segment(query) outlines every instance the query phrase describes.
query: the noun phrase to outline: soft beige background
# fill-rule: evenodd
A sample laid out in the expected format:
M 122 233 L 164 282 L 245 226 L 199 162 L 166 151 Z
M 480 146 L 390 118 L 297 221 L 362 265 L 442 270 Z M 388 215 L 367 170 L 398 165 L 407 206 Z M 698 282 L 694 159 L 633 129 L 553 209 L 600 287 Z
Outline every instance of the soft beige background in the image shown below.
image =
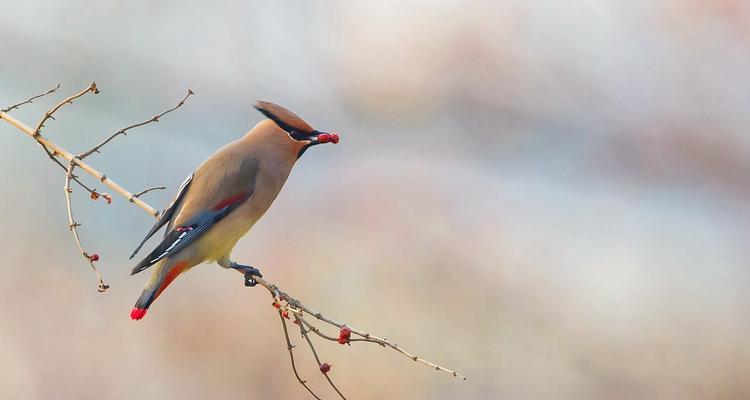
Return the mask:
M 262 119 L 250 106 L 255 99 L 272 100 L 293 109 L 319 129 L 341 132 L 341 144 L 315 148 L 304 156 L 275 205 L 236 250 L 237 259 L 260 267 L 269 279 L 337 318 L 384 335 L 426 357 L 464 372 L 471 380 L 462 383 L 373 346 L 319 345 L 324 359 L 334 365 L 333 376 L 352 399 L 734 399 L 750 397 L 750 275 L 748 271 L 750 228 L 750 6 L 743 0 L 528 1 L 23 1 L 0 0 L 0 105 L 11 104 L 62 80 L 65 95 L 97 80 L 102 91 L 65 108 L 45 131 L 73 151 L 84 149 L 115 129 L 172 105 L 190 87 L 198 94 L 181 110 L 112 144 L 89 161 L 132 190 L 165 183 L 171 190 L 146 199 L 161 208 L 185 176 L 208 155 Z M 117 197 L 110 207 L 75 194 L 85 243 L 103 256 L 100 265 L 113 288 L 104 296 L 96 293 L 94 277 L 79 257 L 66 228 L 62 177 L 31 140 L 2 123 L 0 132 L 3 232 L 0 283 L 0 397 L 11 399 L 308 399 L 292 375 L 278 323 L 265 290 L 244 288 L 240 275 L 203 265 L 176 281 L 139 324 L 127 316 L 147 276 L 130 277 L 127 256 L 151 224 L 148 216 Z M 48 99 L 13 114 L 32 125 L 54 100 Z M 310 359 L 301 360 L 306 375 L 327 399 L 333 398 Z

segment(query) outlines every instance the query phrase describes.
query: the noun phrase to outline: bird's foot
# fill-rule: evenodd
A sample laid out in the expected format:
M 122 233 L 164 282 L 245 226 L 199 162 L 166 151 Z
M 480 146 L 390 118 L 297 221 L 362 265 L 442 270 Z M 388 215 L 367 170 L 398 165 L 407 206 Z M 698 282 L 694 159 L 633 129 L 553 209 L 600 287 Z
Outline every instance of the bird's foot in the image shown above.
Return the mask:
M 262 274 L 258 269 L 251 266 L 242 265 L 232 262 L 230 268 L 238 270 L 244 272 L 245 282 L 245 286 L 252 287 L 256 285 L 257 281 L 252 277 L 256 276 L 262 278 Z

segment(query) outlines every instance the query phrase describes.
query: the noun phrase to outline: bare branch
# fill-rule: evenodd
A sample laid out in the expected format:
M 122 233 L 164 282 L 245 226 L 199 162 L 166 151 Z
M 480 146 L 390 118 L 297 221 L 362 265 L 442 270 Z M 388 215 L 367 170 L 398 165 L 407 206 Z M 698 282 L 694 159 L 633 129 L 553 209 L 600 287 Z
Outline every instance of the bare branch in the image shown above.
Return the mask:
M 75 161 L 71 160 L 68 164 L 67 169 L 64 189 L 65 191 L 69 228 L 74 237 L 76 243 L 82 256 L 89 264 L 96 275 L 98 280 L 98 290 L 102 293 L 106 291 L 109 287 L 104 281 L 100 273 L 93 262 L 99 261 L 99 256 L 96 254 L 88 254 L 83 248 L 79 236 L 77 228 L 80 224 L 74 220 L 71 197 L 72 190 L 70 186 L 70 183 L 73 178 L 73 174 L 75 167 Z
M 88 150 L 78 155 L 77 158 L 82 160 L 94 153 L 99 153 L 101 148 L 119 135 L 127 135 L 128 130 L 146 125 L 153 122 L 158 122 L 161 117 L 177 109 L 183 105 L 189 96 L 195 93 L 191 90 L 188 91 L 184 98 L 177 103 L 177 105 L 142 122 L 128 126 L 117 131 L 95 146 Z
M 22 106 L 26 104 L 33 103 L 33 100 L 40 98 L 49 94 L 53 93 L 60 88 L 61 84 L 59 82 L 55 87 L 47 91 L 47 92 L 36 95 L 20 103 L 18 103 L 3 109 L 0 112 L 6 113 L 14 109 L 18 109 Z
M 379 344 L 384 347 L 388 347 L 400 353 L 406 357 L 414 361 L 428 366 L 438 371 L 441 371 L 466 381 L 466 377 L 453 370 L 448 369 L 439 365 L 421 358 L 407 351 L 403 348 L 387 340 L 356 329 L 350 326 L 329 318 L 318 312 L 312 310 L 299 301 L 295 299 L 279 289 L 276 285 L 270 283 L 259 277 L 252 277 L 256 282 L 266 288 L 272 295 L 285 301 L 292 306 L 291 310 L 299 312 L 303 312 L 323 322 L 340 329 L 346 327 L 354 334 L 361 337 L 364 340 L 356 339 L 352 339 L 349 341 L 366 341 Z
M 54 119 L 53 114 L 58 110 L 65 104 L 72 104 L 74 100 L 84 95 L 89 92 L 96 94 L 100 93 L 99 92 L 94 81 L 89 86 L 80 92 L 65 99 L 46 112 L 42 119 L 38 123 L 34 131 L 34 136 L 39 135 L 44 124 L 48 119 Z

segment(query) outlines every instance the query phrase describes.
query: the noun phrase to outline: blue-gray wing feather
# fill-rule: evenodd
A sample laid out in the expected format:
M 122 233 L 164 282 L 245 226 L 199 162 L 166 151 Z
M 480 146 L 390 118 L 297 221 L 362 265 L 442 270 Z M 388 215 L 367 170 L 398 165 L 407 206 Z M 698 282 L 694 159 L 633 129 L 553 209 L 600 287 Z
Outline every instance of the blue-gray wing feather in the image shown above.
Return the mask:
M 179 206 L 181 202 L 188 190 L 194 176 L 194 173 L 189 175 L 181 185 L 175 198 L 161 214 L 158 220 L 130 256 L 131 260 L 139 251 L 148 239 L 154 235 L 159 230 L 171 220 L 175 211 Z

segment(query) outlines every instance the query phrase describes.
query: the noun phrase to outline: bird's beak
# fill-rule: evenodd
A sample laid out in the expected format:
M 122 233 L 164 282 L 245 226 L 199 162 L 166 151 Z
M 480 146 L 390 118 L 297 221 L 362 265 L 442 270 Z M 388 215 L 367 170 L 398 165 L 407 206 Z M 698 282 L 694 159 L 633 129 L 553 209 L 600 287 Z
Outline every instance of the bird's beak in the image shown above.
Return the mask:
M 310 145 L 314 145 L 326 143 L 330 143 L 337 144 L 339 141 L 339 135 L 335 133 L 317 132 L 316 130 L 313 135 L 309 137 Z
M 329 143 L 337 144 L 339 141 L 339 135 L 335 133 L 330 133 L 314 131 L 310 135 L 306 137 L 307 144 L 304 145 L 299 151 L 296 158 L 300 158 L 307 149 L 318 144 Z

